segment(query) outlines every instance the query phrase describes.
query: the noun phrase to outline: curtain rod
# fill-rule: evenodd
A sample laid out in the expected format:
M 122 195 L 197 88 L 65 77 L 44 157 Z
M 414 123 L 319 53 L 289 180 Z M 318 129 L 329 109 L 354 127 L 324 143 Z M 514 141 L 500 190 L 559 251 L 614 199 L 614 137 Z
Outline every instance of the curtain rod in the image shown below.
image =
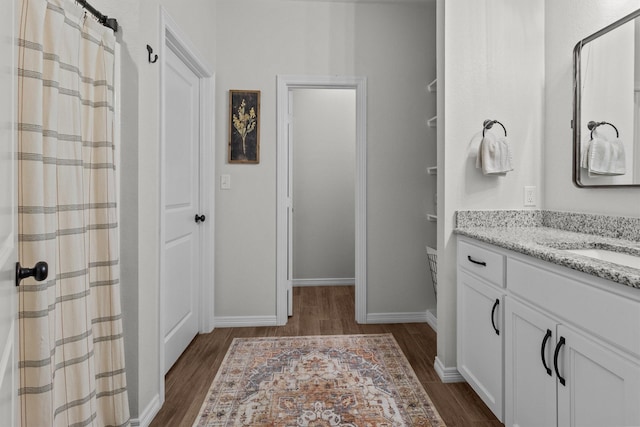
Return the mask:
M 93 15 L 98 21 L 102 25 L 111 29 L 115 32 L 119 31 L 118 30 L 118 21 L 114 18 L 109 18 L 108 16 L 101 13 L 91 5 L 89 4 L 87 0 L 75 0 L 77 4 L 81 6 Z

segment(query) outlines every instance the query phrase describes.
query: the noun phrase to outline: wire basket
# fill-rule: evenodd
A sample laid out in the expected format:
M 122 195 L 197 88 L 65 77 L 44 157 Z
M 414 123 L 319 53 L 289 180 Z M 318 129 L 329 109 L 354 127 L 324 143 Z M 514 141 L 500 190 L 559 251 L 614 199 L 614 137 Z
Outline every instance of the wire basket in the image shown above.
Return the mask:
M 426 246 L 427 257 L 430 271 L 434 290 L 435 294 L 437 298 L 437 249 Z

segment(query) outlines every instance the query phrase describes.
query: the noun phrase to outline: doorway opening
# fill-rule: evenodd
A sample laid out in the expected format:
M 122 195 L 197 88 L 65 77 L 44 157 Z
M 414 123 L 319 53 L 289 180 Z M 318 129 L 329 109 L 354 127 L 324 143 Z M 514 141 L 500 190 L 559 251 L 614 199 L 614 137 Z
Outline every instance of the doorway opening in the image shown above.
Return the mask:
M 290 91 L 290 105 L 292 109 L 291 143 L 293 200 L 292 207 L 292 287 L 355 285 L 355 124 L 356 106 L 354 89 L 305 89 L 297 88 Z
M 277 266 L 276 274 L 277 288 L 276 308 L 278 325 L 287 324 L 287 317 L 291 312 L 293 302 L 292 291 L 294 277 L 293 262 L 294 228 L 293 230 L 294 214 L 293 198 L 294 194 L 294 175 L 293 121 L 294 90 L 307 89 L 352 90 L 355 95 L 355 111 L 353 120 L 355 125 L 355 149 L 354 153 L 355 165 L 351 200 L 354 206 L 354 270 L 353 277 L 355 284 L 355 318 L 358 323 L 366 323 L 366 77 L 332 76 L 278 76 L 277 81 L 277 153 L 278 157 L 277 168 L 277 246 L 276 250 Z M 346 279 L 342 277 L 334 279 Z

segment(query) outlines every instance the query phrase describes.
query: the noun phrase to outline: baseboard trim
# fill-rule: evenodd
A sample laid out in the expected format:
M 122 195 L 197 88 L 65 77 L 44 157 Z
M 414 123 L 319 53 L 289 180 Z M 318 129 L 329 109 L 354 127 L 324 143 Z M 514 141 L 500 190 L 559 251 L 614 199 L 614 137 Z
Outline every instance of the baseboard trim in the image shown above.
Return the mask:
M 371 313 L 367 314 L 367 323 L 372 324 L 381 324 L 404 323 L 422 323 L 427 322 L 427 314 L 426 310 L 421 312 L 410 312 L 388 313 Z
M 437 319 L 435 309 L 431 309 L 433 310 L 427 310 L 427 317 L 426 321 L 432 329 L 436 332 L 437 332 Z
M 447 383 L 466 382 L 464 378 L 458 371 L 456 367 L 445 367 L 441 360 L 436 356 L 434 363 L 434 368 L 443 383 Z
M 148 427 L 161 408 L 159 395 L 155 395 L 154 397 L 140 415 L 139 418 L 131 418 L 131 427 Z
M 277 326 L 277 319 L 275 315 L 272 316 L 215 316 L 214 323 L 216 328 L 227 327 L 248 327 L 271 326 Z
M 355 286 L 355 278 L 315 278 L 313 279 L 292 279 L 292 287 L 321 286 Z

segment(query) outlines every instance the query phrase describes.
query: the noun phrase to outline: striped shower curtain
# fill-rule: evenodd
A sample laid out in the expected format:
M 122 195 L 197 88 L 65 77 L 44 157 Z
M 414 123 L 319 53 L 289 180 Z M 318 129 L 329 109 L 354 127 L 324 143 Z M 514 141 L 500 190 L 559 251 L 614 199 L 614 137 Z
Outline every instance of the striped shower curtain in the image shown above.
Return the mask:
M 119 262 L 113 139 L 114 97 L 114 33 L 98 24 L 71 0 L 21 0 L 18 42 L 18 152 L 19 258 L 24 265 L 31 266 L 41 259 L 49 263 L 49 278 L 42 282 L 23 280 L 19 294 L 19 377 L 20 415 L 23 426 L 129 426 L 129 413 L 126 386 L 119 286 Z

